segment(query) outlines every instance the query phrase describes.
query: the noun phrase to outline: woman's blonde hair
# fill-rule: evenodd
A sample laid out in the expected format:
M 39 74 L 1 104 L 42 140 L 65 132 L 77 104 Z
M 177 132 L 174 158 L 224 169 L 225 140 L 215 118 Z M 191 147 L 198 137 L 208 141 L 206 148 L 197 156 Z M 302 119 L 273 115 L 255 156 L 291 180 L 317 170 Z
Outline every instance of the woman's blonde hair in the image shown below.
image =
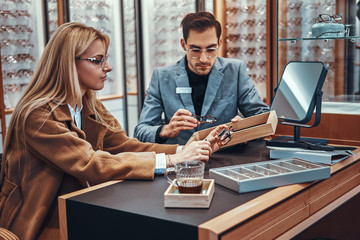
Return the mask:
M 75 61 L 76 58 L 81 56 L 95 40 L 99 40 L 104 44 L 105 52 L 107 52 L 109 44 L 109 40 L 108 36 L 93 28 L 80 23 L 70 22 L 60 26 L 54 34 L 46 46 L 36 69 L 33 77 L 27 88 L 14 110 L 8 129 L 4 145 L 3 153 L 3 157 L 6 158 L 6 154 L 11 142 L 22 139 L 25 145 L 25 131 L 16 131 L 16 129 L 25 129 L 25 124 L 30 113 L 34 110 L 50 102 L 54 102 L 57 106 L 71 102 L 75 100 L 80 105 L 82 101 L 82 96 Z M 110 114 L 103 109 L 93 90 L 88 90 L 85 94 L 90 106 L 94 111 L 96 119 L 101 122 L 110 127 L 106 120 L 109 119 Z

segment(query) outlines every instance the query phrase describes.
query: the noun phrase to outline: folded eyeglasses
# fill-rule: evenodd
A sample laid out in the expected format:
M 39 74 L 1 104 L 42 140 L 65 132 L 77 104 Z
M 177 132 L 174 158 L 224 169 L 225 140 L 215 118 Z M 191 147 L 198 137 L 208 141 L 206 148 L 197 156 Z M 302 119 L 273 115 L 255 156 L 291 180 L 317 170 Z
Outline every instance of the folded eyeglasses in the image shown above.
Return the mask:
M 204 116 L 192 115 L 192 117 L 193 117 L 197 120 L 199 124 L 208 123 L 215 123 L 217 121 L 215 117 L 211 116 Z
M 229 140 L 223 145 L 226 145 L 232 138 L 232 134 L 230 133 L 234 131 L 234 129 L 231 125 L 229 128 L 229 129 L 224 128 L 218 135 L 220 141 L 223 141 L 227 139 Z

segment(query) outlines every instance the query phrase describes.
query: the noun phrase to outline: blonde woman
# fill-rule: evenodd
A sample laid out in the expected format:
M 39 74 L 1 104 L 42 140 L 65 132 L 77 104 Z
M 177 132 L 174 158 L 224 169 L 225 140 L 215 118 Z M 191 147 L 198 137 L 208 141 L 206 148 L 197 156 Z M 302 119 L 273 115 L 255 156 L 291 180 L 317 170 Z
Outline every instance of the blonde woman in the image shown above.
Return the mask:
M 182 149 L 177 145 L 162 145 L 147 143 L 142 143 L 135 139 L 128 138 L 119 124 L 95 96 L 95 91 L 103 88 L 108 74 L 112 69 L 107 60 L 106 54 L 109 44 L 109 38 L 97 30 L 79 23 L 68 23 L 60 26 L 45 48 L 33 78 L 24 94 L 14 110 L 5 141 L 1 176 L 0 213 L 0 226 L 10 230 L 21 239 L 59 239 L 57 196 L 113 179 L 129 179 L 152 180 L 155 174 L 162 174 L 169 165 L 186 160 L 195 160 L 208 161 L 210 154 L 219 149 L 221 142 L 217 141 L 213 145 L 206 141 L 197 141 Z M 226 126 L 221 126 L 214 130 L 209 137 L 215 139 L 217 134 Z

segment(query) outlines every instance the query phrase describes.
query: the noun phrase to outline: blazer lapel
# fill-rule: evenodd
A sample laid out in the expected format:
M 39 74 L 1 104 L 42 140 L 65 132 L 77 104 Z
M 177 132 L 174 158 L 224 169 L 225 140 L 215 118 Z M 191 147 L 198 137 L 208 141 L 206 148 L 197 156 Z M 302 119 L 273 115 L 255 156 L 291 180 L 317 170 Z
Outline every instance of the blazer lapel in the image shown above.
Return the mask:
M 185 60 L 183 57 L 179 63 L 175 80 L 176 88 L 190 88 L 189 83 L 188 77 L 187 73 L 185 69 Z M 183 105 L 185 109 L 193 113 L 195 113 L 194 105 L 193 104 L 192 100 L 191 93 L 176 93 L 178 96 L 179 94 Z
M 214 64 L 213 68 L 210 73 L 208 82 L 206 90 L 203 104 L 201 114 L 203 116 L 207 115 L 208 112 L 214 100 L 220 86 L 222 82 L 224 74 L 221 72 L 222 66 L 218 60 Z

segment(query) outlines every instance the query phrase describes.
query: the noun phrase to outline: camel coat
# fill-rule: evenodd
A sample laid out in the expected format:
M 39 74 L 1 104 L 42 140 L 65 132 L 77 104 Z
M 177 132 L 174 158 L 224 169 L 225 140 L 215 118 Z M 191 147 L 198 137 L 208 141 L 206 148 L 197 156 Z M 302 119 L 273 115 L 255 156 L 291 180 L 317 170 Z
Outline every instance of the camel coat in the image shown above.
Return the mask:
M 94 113 L 89 107 L 86 99 L 84 99 L 82 114 L 82 130 L 78 129 L 73 122 L 67 105 L 62 105 L 58 107 L 52 103 L 35 110 L 29 116 L 25 129 L 17 129 L 26 133 L 26 147 L 22 139 L 14 139 L 7 153 L 3 158 L 3 165 L 5 172 L 5 177 L 0 196 L 0 227 L 4 227 L 15 233 L 21 240 L 40 239 L 59 239 L 59 224 L 57 204 L 57 197 L 64 194 L 86 187 L 86 182 L 94 185 L 116 179 L 129 179 L 150 180 L 154 179 L 155 159 L 156 153 L 163 153 L 172 154 L 176 152 L 177 145 L 162 145 L 146 143 L 142 143 L 135 139 L 128 138 L 124 132 L 114 117 L 110 124 L 117 127 L 119 131 L 113 131 L 95 120 Z

